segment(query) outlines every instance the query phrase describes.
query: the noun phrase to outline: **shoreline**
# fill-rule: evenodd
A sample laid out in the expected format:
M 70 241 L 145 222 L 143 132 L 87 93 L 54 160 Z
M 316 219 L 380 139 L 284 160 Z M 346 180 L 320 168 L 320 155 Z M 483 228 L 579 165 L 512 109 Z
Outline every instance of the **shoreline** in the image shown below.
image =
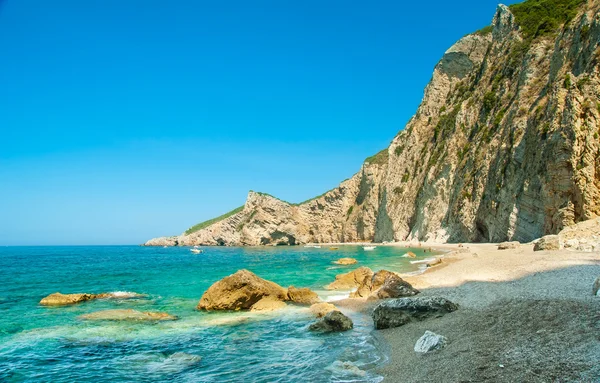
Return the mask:
M 383 349 L 389 351 L 387 362 L 375 369 L 387 381 L 405 381 L 409 382 L 486 380 L 503 381 L 591 381 L 600 377 L 600 368 L 597 364 L 597 352 L 600 348 L 600 327 L 596 325 L 600 311 L 600 298 L 592 295 L 592 285 L 600 273 L 600 253 L 559 250 L 534 252 L 532 244 L 522 244 L 515 249 L 497 250 L 497 244 L 453 244 L 440 246 L 432 244 L 431 248 L 447 250 L 440 265 L 428 268 L 418 275 L 401 274 L 402 278 L 421 291 L 420 296 L 442 296 L 460 305 L 459 310 L 444 317 L 385 330 L 374 330 L 374 334 L 383 344 Z M 430 354 L 418 355 L 413 350 L 414 344 L 426 329 L 449 337 L 448 347 Z M 370 302 L 350 298 L 332 303 L 337 306 L 369 315 L 374 307 L 381 301 Z M 392 245 L 404 247 L 406 243 Z

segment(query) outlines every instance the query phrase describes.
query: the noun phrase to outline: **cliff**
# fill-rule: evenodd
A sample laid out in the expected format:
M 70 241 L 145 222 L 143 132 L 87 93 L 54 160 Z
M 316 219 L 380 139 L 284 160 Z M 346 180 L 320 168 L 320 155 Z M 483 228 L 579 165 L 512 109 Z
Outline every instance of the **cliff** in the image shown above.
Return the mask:
M 298 205 L 288 203 L 264 194 L 251 192 L 242 210 L 203 229 L 178 236 L 150 240 L 147 245 L 243 245 L 298 244 L 312 242 L 384 241 L 417 239 L 456 242 L 496 242 L 508 240 L 529 241 L 547 234 L 556 234 L 565 227 L 600 215 L 600 153 L 599 149 L 600 93 L 598 66 L 600 59 L 600 1 L 558 0 L 530 0 L 511 7 L 499 5 L 490 27 L 464 37 L 448 50 L 437 65 L 417 112 L 386 150 L 368 159 L 357 174 L 334 189 L 315 199 Z M 549 6 L 547 13 L 536 15 L 532 9 L 540 10 L 540 4 Z

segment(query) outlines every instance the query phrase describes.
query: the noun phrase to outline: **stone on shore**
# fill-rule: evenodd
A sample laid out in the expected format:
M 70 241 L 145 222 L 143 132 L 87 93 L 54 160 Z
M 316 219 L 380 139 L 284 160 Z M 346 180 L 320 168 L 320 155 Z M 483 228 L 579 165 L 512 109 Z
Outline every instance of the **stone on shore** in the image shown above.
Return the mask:
M 509 242 L 503 242 L 498 245 L 498 250 L 516 249 L 520 246 L 520 242 L 516 241 L 513 241 Z
M 338 310 L 338 308 L 334 305 L 330 303 L 325 302 L 322 302 L 311 305 L 309 309 L 311 313 L 315 315 L 318 319 L 324 316 L 328 313 L 332 311 Z
M 364 281 L 366 277 L 370 279 L 373 275 L 373 271 L 367 267 L 360 267 L 356 269 L 347 273 L 336 275 L 335 281 L 324 287 L 328 290 L 347 290 L 359 287 Z
M 534 251 L 551 250 L 559 250 L 560 248 L 560 243 L 559 236 L 557 235 L 548 235 L 541 238 L 535 243 L 534 247 Z
M 196 309 L 211 311 L 212 310 L 247 310 L 263 298 L 270 297 L 283 301 L 287 301 L 287 290 L 275 283 L 261 278 L 247 270 L 239 270 L 239 271 L 220 280 L 211 285 L 201 298 Z
M 57 306 L 70 305 L 79 303 L 91 300 L 96 299 L 97 295 L 95 294 L 82 293 L 70 294 L 64 294 L 57 292 L 44 297 L 40 302 L 41 305 L 50 306 Z
M 593 285 L 593 288 L 592 292 L 594 296 L 600 296 L 600 277 L 598 277 L 595 281 Z
M 256 303 L 251 307 L 250 311 L 255 312 L 269 312 L 278 310 L 287 307 L 286 303 L 273 296 L 268 296 L 263 298 Z
M 414 297 L 412 298 L 402 298 L 385 301 L 379 304 L 374 310 L 372 316 L 374 323 L 376 329 L 383 329 L 401 326 L 413 321 L 421 321 L 429 318 L 442 316 L 458 309 L 458 305 L 442 297 Z
M 365 278 L 356 291 L 350 294 L 351 298 L 367 297 L 369 300 L 377 299 L 396 298 L 416 295 L 420 292 L 415 289 L 411 285 L 396 274 L 386 270 L 380 270 L 374 274 L 371 278 Z
M 296 288 L 293 286 L 289 286 L 287 294 L 289 300 L 298 304 L 311 305 L 322 301 L 317 294 L 311 290 L 307 288 Z
M 342 265 L 349 265 L 356 264 L 357 262 L 357 260 L 353 258 L 341 258 L 336 261 L 334 261 L 335 264 Z
M 79 316 L 81 319 L 90 320 L 99 320 L 122 321 L 170 321 L 179 319 L 175 316 L 164 312 L 145 312 L 129 309 L 116 309 L 112 310 L 105 310 Z
M 432 332 L 427 330 L 422 337 L 418 339 L 414 347 L 414 351 L 420 353 L 425 353 L 443 348 L 447 342 L 447 338 L 441 335 Z
M 336 332 L 345 331 L 349 330 L 353 328 L 353 324 L 352 320 L 339 311 L 335 310 L 328 313 L 325 316 L 309 326 L 309 331 L 324 332 Z

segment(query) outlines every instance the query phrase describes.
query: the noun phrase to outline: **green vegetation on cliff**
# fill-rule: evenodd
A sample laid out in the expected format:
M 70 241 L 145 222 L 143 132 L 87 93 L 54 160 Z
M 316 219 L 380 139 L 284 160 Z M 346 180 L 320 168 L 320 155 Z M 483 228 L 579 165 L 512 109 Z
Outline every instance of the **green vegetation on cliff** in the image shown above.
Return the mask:
M 541 36 L 554 34 L 560 26 L 571 21 L 576 16 L 578 8 L 587 1 L 584 0 L 529 0 L 521 3 L 510 5 L 509 7 L 522 31 L 523 35 L 526 39 L 532 39 Z
M 382 150 L 376 154 L 365 159 L 365 162 L 371 164 L 379 165 L 383 165 L 388 163 L 389 154 L 388 152 L 388 148 Z
M 231 211 L 220 216 L 200 223 L 193 226 L 187 230 L 185 231 L 185 235 L 189 235 L 193 233 L 203 229 L 213 224 L 223 220 L 230 217 L 231 216 L 240 212 L 243 210 L 244 206 L 241 206 Z

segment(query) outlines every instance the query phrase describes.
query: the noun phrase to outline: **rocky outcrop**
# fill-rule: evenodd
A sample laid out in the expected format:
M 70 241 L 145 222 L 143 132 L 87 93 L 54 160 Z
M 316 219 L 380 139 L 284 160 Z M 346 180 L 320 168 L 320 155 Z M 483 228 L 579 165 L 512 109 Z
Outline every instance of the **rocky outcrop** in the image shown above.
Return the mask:
M 40 304 L 46 306 L 57 306 L 70 305 L 97 299 L 127 299 L 144 297 L 147 295 L 130 292 L 115 292 L 95 294 L 84 293 L 64 294 L 57 292 L 44 297 L 40 302 Z
M 328 290 L 348 290 L 356 288 L 364 284 L 365 279 L 371 279 L 373 275 L 373 271 L 367 267 L 361 267 L 347 273 L 336 275 L 335 281 L 324 287 Z
M 441 349 L 445 346 L 447 342 L 447 338 L 443 336 L 427 330 L 421 338 L 419 338 L 414 347 L 414 351 L 420 353 L 425 353 Z
M 179 319 L 175 316 L 164 312 L 143 312 L 131 309 L 116 309 L 112 310 L 105 310 L 79 316 L 80 319 L 89 320 L 123 321 L 170 321 Z
M 322 332 L 338 332 L 345 331 L 349 330 L 353 328 L 353 324 L 352 320 L 339 311 L 329 311 L 325 316 L 309 326 L 309 331 Z
M 321 302 L 321 300 L 317 294 L 311 290 L 307 288 L 295 288 L 294 286 L 290 286 L 287 293 L 289 301 L 299 304 L 306 305 L 310 305 Z
M 413 321 L 421 321 L 430 318 L 444 316 L 442 315 L 458 310 L 458 305 L 444 298 L 438 297 L 417 297 L 413 298 L 402 298 L 384 301 L 375 308 L 372 314 L 373 321 L 376 329 L 384 329 L 401 326 Z
M 197 307 L 200 310 L 247 310 L 251 309 L 253 305 L 265 298 L 269 297 L 277 300 L 284 301 L 288 300 L 287 290 L 273 282 L 265 280 L 257 276 L 253 273 L 247 270 L 241 270 L 231 275 L 226 277 L 210 286 L 208 290 L 202 296 Z
M 386 270 L 381 270 L 373 274 L 372 278 L 364 278 L 356 291 L 350 294 L 350 298 L 357 298 L 362 297 L 370 300 L 377 299 L 396 298 L 413 296 L 419 293 L 419 291 L 415 289 L 411 285 L 396 274 Z
M 512 14 L 511 7 L 499 6 L 490 28 L 465 36 L 447 50 L 435 68 L 420 105 L 413 117 L 385 150 L 366 160 L 357 173 L 334 189 L 312 200 L 298 204 L 291 204 L 265 194 L 250 192 L 242 210 L 194 233 L 148 241 L 148 245 L 290 245 L 302 243 L 405 240 L 467 242 L 531 241 L 542 236 L 556 234 L 567 226 L 600 216 L 600 70 L 600 0 L 581 2 L 570 22 L 551 33 L 532 36 L 520 25 L 523 16 Z
M 349 265 L 356 264 L 357 262 L 357 260 L 353 258 L 341 258 L 336 261 L 333 263 L 340 265 Z
M 336 306 L 330 303 L 325 302 L 322 302 L 311 305 L 309 310 L 313 314 L 318 318 L 320 318 L 324 316 L 331 311 L 335 311 L 338 310 Z

